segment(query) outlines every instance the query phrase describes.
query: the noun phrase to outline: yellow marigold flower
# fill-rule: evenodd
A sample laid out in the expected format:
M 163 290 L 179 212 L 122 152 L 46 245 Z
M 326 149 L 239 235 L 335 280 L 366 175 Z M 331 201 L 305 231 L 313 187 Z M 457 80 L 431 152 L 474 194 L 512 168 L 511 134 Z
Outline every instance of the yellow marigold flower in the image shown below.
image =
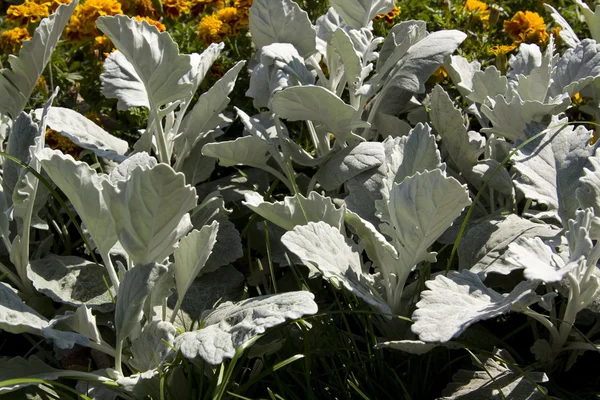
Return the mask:
M 31 23 L 35 23 L 39 22 L 43 18 L 49 16 L 49 12 L 47 7 L 43 5 L 38 4 L 34 1 L 26 0 L 23 4 L 16 6 L 17 5 L 10 6 L 6 12 L 6 19 L 9 20 L 18 21 L 22 25 L 26 25 L 31 22 Z
M 47 93 L 48 91 L 48 86 L 45 78 L 42 74 L 37 81 L 35 85 L 34 90 L 41 91 Z
M 46 145 L 52 149 L 57 150 L 61 150 L 64 154 L 68 154 L 77 160 L 79 154 L 82 149 L 70 140 L 54 130 L 48 129 L 45 134 Z
M 71 0 L 32 0 L 36 3 L 49 9 L 50 13 L 54 13 L 58 7 L 62 4 L 66 4 L 70 3 Z
M 517 47 L 514 43 L 513 45 L 497 45 L 492 47 L 489 51 L 489 53 L 498 57 L 498 56 L 502 56 L 507 54 L 512 51 Z
M 440 83 L 441 82 L 449 76 L 444 66 L 441 66 L 433 73 L 432 78 L 436 83 Z
M 23 41 L 28 40 L 32 38 L 27 29 L 23 27 L 16 27 L 9 30 L 3 31 L 0 37 L 0 47 L 4 53 L 9 54 L 13 54 L 18 52 L 22 45 Z
M 598 136 L 595 129 L 592 132 L 592 137 L 589 144 L 591 145 L 595 145 L 598 140 Z
M 226 35 L 225 30 L 228 26 L 219 19 L 216 14 L 212 14 L 204 17 L 201 20 L 198 27 L 198 33 L 200 40 L 207 44 L 209 43 L 221 41 Z
M 136 21 L 140 22 L 143 20 L 147 22 L 151 25 L 153 25 L 157 27 L 160 33 L 166 31 L 166 27 L 160 22 L 148 17 L 135 16 Z
M 392 26 L 395 22 L 395 18 L 399 15 L 400 15 L 400 9 L 396 6 L 394 6 L 394 8 L 386 14 L 380 14 L 376 15 L 375 20 L 377 20 L 384 19 L 387 24 Z
M 233 22 L 237 19 L 238 14 L 238 10 L 234 7 L 226 7 L 217 11 L 217 18 L 226 23 Z
M 116 0 L 86 0 L 85 3 L 79 4 L 72 15 L 70 23 L 65 30 L 67 38 L 71 40 L 80 40 L 100 36 L 96 28 L 95 22 L 98 17 L 107 15 L 111 16 L 123 14 L 121 4 Z
M 162 4 L 163 4 L 163 12 L 167 15 L 174 19 L 179 18 L 183 14 L 187 14 L 191 13 L 189 1 L 185 0 L 164 0 Z
M 106 58 L 114 48 L 112 41 L 105 35 L 103 35 L 94 37 L 94 42 L 92 46 L 92 50 L 99 58 L 101 53 Z
M 489 23 L 490 13 L 489 6 L 485 3 L 481 1 L 477 0 L 467 0 L 463 6 L 463 10 L 469 11 L 472 15 L 474 17 L 484 23 Z
M 545 44 L 549 40 L 549 36 L 546 30 L 546 25 L 542 17 L 538 13 L 527 11 L 524 12 L 520 11 L 514 15 L 512 19 L 508 21 L 504 21 L 504 30 L 511 38 L 516 43 L 535 43 L 541 45 Z

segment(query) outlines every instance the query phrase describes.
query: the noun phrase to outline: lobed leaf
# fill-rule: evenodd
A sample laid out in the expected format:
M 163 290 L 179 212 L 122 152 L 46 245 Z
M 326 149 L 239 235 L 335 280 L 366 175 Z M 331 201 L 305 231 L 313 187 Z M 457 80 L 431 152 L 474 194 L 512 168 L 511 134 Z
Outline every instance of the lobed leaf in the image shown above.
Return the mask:
M 183 356 L 192 360 L 199 357 L 211 365 L 218 365 L 226 358 L 232 358 L 238 348 L 251 339 L 263 333 L 269 328 L 282 324 L 288 319 L 295 319 L 314 314 L 318 311 L 312 292 L 298 291 L 250 298 L 236 304 L 228 303 L 223 304 L 207 317 L 205 328 L 192 332 L 186 332 L 175 339 L 175 347 L 182 352 Z

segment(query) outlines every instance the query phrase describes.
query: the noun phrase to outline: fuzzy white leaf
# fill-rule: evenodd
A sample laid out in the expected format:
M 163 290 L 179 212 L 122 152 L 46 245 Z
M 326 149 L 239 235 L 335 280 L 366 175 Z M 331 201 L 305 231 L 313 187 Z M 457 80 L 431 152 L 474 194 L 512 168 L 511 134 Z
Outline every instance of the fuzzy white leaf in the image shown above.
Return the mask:
M 479 71 L 481 71 L 481 63 L 476 60 L 470 62 L 464 57 L 456 55 L 451 55 L 444 65 L 451 79 L 457 88 L 464 97 L 469 96 L 473 91 L 474 82 L 473 84 L 474 75 Z
M 542 54 L 539 46 L 535 44 L 521 43 L 518 48 L 518 53 L 515 55 L 511 55 L 509 62 L 509 70 L 507 73 L 507 77 L 512 80 L 517 80 L 519 75 L 528 76 L 537 68 L 542 64 Z
M 141 320 L 143 307 L 147 297 L 154 288 L 156 284 L 167 271 L 166 267 L 162 265 L 154 263 L 138 265 L 126 272 L 118 292 L 115 313 L 115 327 L 117 334 L 117 340 L 122 341 L 128 336 Z
M 291 121 L 308 120 L 321 122 L 342 142 L 362 140 L 359 136 L 353 134 L 352 130 L 359 128 L 365 128 L 371 125 L 367 122 L 361 120 L 361 113 L 351 106 L 347 104 L 339 97 L 324 87 L 308 85 L 288 88 L 274 94 L 272 104 L 273 111 L 281 117 Z
M 56 346 L 62 349 L 71 349 L 75 345 L 88 346 L 90 340 L 97 343 L 103 341 L 96 325 L 96 318 L 89 309 L 84 305 L 77 308 L 76 312 L 68 311 L 63 315 L 57 316 L 50 321 L 48 327 L 42 330 L 42 334 L 46 339 L 51 339 Z
M 210 364 L 215 365 L 219 364 L 226 358 L 232 358 L 239 347 L 252 338 L 263 333 L 269 328 L 282 324 L 287 320 L 300 318 L 305 315 L 315 314 L 318 310 L 312 293 L 304 291 L 299 291 L 256 297 L 248 299 L 236 304 L 225 303 L 207 317 L 206 322 L 206 327 L 197 331 L 184 333 L 175 339 L 175 347 L 180 350 L 187 359 L 194 359 L 200 357 Z
M 345 222 L 348 223 L 357 234 L 360 239 L 359 243 L 360 247 L 365 250 L 369 258 L 373 262 L 373 266 L 376 270 L 392 271 L 398 263 L 398 254 L 396 250 L 386 239 L 380 232 L 376 230 L 375 226 L 368 221 L 362 218 L 357 214 L 347 210 L 345 217 Z
M 216 237 L 219 224 L 215 221 L 210 225 L 205 226 L 200 230 L 194 230 L 180 240 L 179 247 L 174 251 L 175 263 L 175 280 L 179 300 L 182 301 L 189 287 L 193 281 L 199 274 L 206 263 L 216 242 Z
M 385 74 L 403 57 L 411 46 L 426 37 L 427 33 L 426 28 L 426 22 L 410 20 L 408 21 L 403 21 L 393 26 L 388 34 L 380 51 L 376 69 L 377 74 Z
M 348 84 L 349 89 L 354 93 L 360 88 L 362 81 L 362 76 L 363 70 L 361 60 L 352 43 L 350 36 L 343 30 L 343 29 L 339 29 L 334 32 L 331 44 L 340 57 L 344 67 L 344 71 Z
M 589 39 L 585 39 L 575 47 L 566 51 L 562 56 L 558 62 L 553 77 L 553 81 L 549 88 L 549 92 L 552 97 L 562 93 L 568 93 L 571 97 L 593 81 L 594 78 L 600 76 L 600 46 L 593 40 Z
M 549 380 L 545 373 L 528 371 L 524 377 L 522 370 L 513 367 L 515 361 L 506 350 L 496 350 L 493 357 L 478 356 L 478 361 L 472 363 L 478 368 L 483 363 L 483 370 L 471 371 L 462 369 L 455 373 L 452 378 L 453 382 L 446 387 L 440 400 L 473 400 L 494 399 L 498 398 L 531 400 L 546 399 L 547 394 L 541 391 L 536 383 L 543 383 Z
M 580 41 L 577 35 L 569 24 L 556 9 L 549 4 L 543 4 L 546 11 L 551 13 L 551 16 L 554 20 L 561 28 L 559 36 L 562 41 L 567 47 L 572 48 L 576 46 Z
M 103 67 L 103 73 L 99 76 L 102 83 L 102 93 L 105 97 L 118 99 L 117 105 L 117 109 L 123 111 L 127 110 L 132 107 L 143 107 L 150 108 L 146 87 L 131 63 L 123 53 L 117 50 L 113 52 L 105 59 Z
M 586 3 L 581 0 L 573 0 L 579 7 L 584 16 L 592 37 L 596 42 L 600 41 L 600 7 L 596 6 L 595 10 L 593 12 Z
M 295 46 L 303 57 L 308 57 L 316 52 L 316 33 L 311 23 L 307 13 L 298 6 L 298 4 L 291 0 L 281 0 L 277 1 L 267 0 L 254 0 L 250 9 L 249 24 L 250 32 L 254 43 L 258 49 L 274 43 L 290 43 Z
M 454 178 L 444 176 L 441 170 L 437 169 L 432 171 L 418 172 L 414 175 L 405 179 L 399 184 L 394 184 L 388 205 L 389 221 L 380 225 L 381 232 L 392 238 L 392 243 L 398 252 L 401 262 L 402 270 L 396 273 L 407 274 L 416 264 L 424 260 L 435 261 L 435 254 L 430 253 L 428 249 L 461 213 L 463 209 L 471 203 L 467 189 Z
M 550 238 L 559 233 L 550 226 L 532 222 L 513 213 L 506 216 L 494 215 L 479 221 L 468 229 L 461 242 L 458 249 L 459 265 L 459 270 L 468 269 L 484 277 L 489 273 L 508 274 L 515 269 L 514 265 L 506 262 L 503 256 L 508 246 L 520 238 L 528 238 L 535 237 Z
M 419 124 L 411 130 L 408 135 L 396 138 L 387 138 L 383 143 L 385 151 L 385 163 L 386 170 L 380 191 L 381 195 L 381 200 L 375 200 L 375 206 L 377 210 L 376 215 L 383 221 L 389 221 L 389 216 L 388 205 L 391 192 L 395 183 L 400 183 L 406 178 L 412 176 L 417 172 L 422 172 L 438 169 L 445 172 L 445 164 L 442 163 L 440 154 L 437 148 L 435 136 L 431 134 L 431 128 L 427 125 Z
M 65 155 L 56 150 L 44 149 L 39 153 L 38 157 L 44 170 L 67 197 L 85 224 L 101 254 L 107 254 L 117 241 L 116 230 L 103 196 L 102 182 L 107 180 L 106 176 L 99 175 L 84 162 L 76 161 L 70 156 Z
M 566 90 L 558 90 L 553 94 L 551 85 L 556 84 L 556 70 L 555 65 L 557 60 L 559 65 L 566 60 L 563 56 L 558 62 L 559 55 L 555 53 L 555 46 L 553 36 L 551 36 L 549 41 L 543 54 L 540 61 L 540 65 L 533 69 L 527 76 L 521 75 L 517 76 L 518 81 L 517 88 L 519 94 L 522 99 L 526 101 L 536 101 L 545 102 L 555 96 L 563 93 Z
M 65 27 L 68 23 L 73 12 L 79 1 L 75 0 L 67 4 L 61 4 L 52 15 L 47 18 L 43 18 L 35 31 L 32 39 L 24 42 L 18 56 L 10 55 L 8 61 L 12 70 L 5 68 L 0 70 L 0 111 L 9 114 L 14 120 L 23 111 L 39 78 L 42 74 L 58 42 Z
M 173 252 L 173 247 L 180 237 L 186 233 L 191 226 L 187 212 L 196 205 L 197 198 L 195 188 L 185 184 L 185 176 L 181 173 L 177 173 L 168 165 L 162 163 L 148 169 L 144 168 L 136 168 L 132 170 L 128 180 L 118 182 L 114 185 L 107 181 L 103 182 L 104 197 L 115 225 L 115 229 L 120 242 L 131 258 L 134 263 L 145 264 L 157 261 L 161 261 Z
M 238 75 L 245 63 L 244 61 L 240 61 L 223 75 L 209 90 L 201 95 L 192 109 L 185 117 L 181 126 L 181 130 L 178 134 L 175 145 L 180 149 L 178 156 L 183 158 L 187 157 L 189 153 L 197 142 L 203 138 L 212 130 L 222 123 L 223 119 L 219 116 L 225 109 L 230 101 L 229 95 L 233 89 Z M 187 152 L 183 153 L 182 148 L 187 141 Z
M 215 61 L 217 60 L 226 45 L 222 43 L 211 43 L 201 54 L 195 53 L 190 54 L 190 59 L 192 67 L 190 71 L 182 77 L 181 81 L 192 83 L 192 88 L 191 93 L 196 93 L 196 91 Z
M 322 165 L 316 175 L 317 180 L 325 190 L 332 190 L 338 187 L 349 179 L 364 171 L 378 167 L 385 161 L 384 148 L 380 143 L 372 142 L 359 143 L 355 146 L 347 147 L 339 151 L 331 158 Z
M 468 270 L 462 272 L 450 271 L 447 277 L 439 274 L 435 279 L 426 282 L 427 289 L 421 293 L 421 298 L 417 305 L 417 309 L 412 316 L 414 323 L 411 329 L 422 340 L 426 342 L 446 342 L 459 335 L 471 325 L 479 321 L 489 319 L 530 304 L 535 298 L 535 287 L 528 282 L 522 282 L 509 294 L 505 296 L 485 286 L 478 275 Z
M 528 198 L 547 205 L 549 214 L 556 216 L 566 225 L 567 220 L 573 217 L 579 205 L 574 194 L 579 186 L 579 178 L 584 175 L 584 168 L 589 157 L 593 154 L 594 148 L 588 145 L 592 133 L 581 126 L 575 129 L 571 126 L 566 126 L 566 119 L 559 120 L 554 118 L 545 135 L 527 145 L 517 152 L 513 158 L 514 162 L 514 169 L 519 173 L 514 181 L 516 186 Z
M 524 269 L 524 275 L 526 279 L 533 280 L 538 280 L 550 283 L 559 281 L 563 279 L 565 275 L 578 265 L 577 261 L 566 264 L 562 258 L 549 246 L 540 239 L 541 238 L 521 238 L 515 242 L 510 244 L 506 256 L 506 261 Z
M 348 25 L 355 29 L 360 29 L 368 26 L 376 15 L 382 13 L 386 13 L 393 9 L 394 5 L 393 0 L 330 0 L 331 5 L 342 17 Z
M 231 263 L 243 255 L 243 251 L 240 234 L 233 223 L 228 219 L 229 210 L 226 209 L 224 201 L 220 199 L 216 200 L 211 196 L 207 196 L 199 206 L 199 211 L 195 212 L 192 218 L 192 223 L 196 229 L 209 225 L 216 221 L 219 225 L 216 238 L 216 242 L 213 247 L 211 255 L 202 270 L 203 273 L 214 271 L 223 266 Z
M 320 272 L 324 278 L 343 286 L 350 292 L 363 300 L 377 310 L 387 314 L 392 313 L 389 307 L 375 288 L 373 277 L 363 270 L 357 246 L 341 234 L 339 230 L 323 222 L 311 222 L 306 225 L 296 227 L 282 236 L 281 241 L 288 250 L 296 255 L 308 267 L 312 274 Z
M 38 135 L 39 130 L 38 125 L 34 122 L 29 114 L 22 112 L 14 122 L 6 146 L 6 152 L 18 158 L 25 163 L 29 164 L 29 149 L 34 143 L 35 139 Z M 8 206 L 12 205 L 12 198 L 14 190 L 18 182 L 22 167 L 13 161 L 5 159 L 2 168 L 2 184 Z
M 124 155 L 128 150 L 128 143 L 110 134 L 90 120 L 73 110 L 61 107 L 51 107 L 48 112 L 47 117 L 47 123 L 50 128 L 61 133 L 80 147 L 90 150 L 101 156 L 121 161 L 125 157 L 118 157 Z M 40 119 L 42 110 L 38 108 L 35 115 Z
M 202 154 L 203 149 L 206 144 L 214 142 L 214 141 L 210 135 L 196 143 L 183 162 L 179 171 L 185 175 L 186 183 L 194 186 L 201 182 L 205 181 L 209 179 L 216 166 L 216 161 L 213 157 L 208 157 Z
M 345 207 L 337 208 L 329 197 L 324 197 L 316 192 L 312 191 L 307 198 L 302 195 L 286 196 L 284 200 L 271 203 L 264 201 L 263 197 L 256 192 L 245 194 L 245 200 L 243 204 L 267 220 L 287 230 L 291 230 L 298 225 L 304 225 L 311 221 L 314 222 L 323 221 L 338 229 L 342 229 L 345 210 Z
M 274 43 L 260 49 L 257 55 L 260 59 L 260 63 L 252 68 L 249 86 L 246 95 L 253 98 L 253 103 L 256 108 L 269 108 L 271 105 L 271 98 L 272 94 L 285 88 L 292 86 L 314 84 L 315 78 L 305 65 L 305 61 L 294 46 L 288 43 Z
M 468 99 L 476 103 L 484 103 L 488 97 L 494 98 L 496 96 L 505 94 L 508 82 L 506 77 L 502 76 L 501 72 L 497 70 L 495 66 L 491 66 L 482 71 L 475 71 L 472 77 L 472 92 L 466 96 Z
M 168 103 L 187 97 L 191 92 L 192 84 L 181 81 L 182 77 L 190 71 L 192 67 L 189 55 L 181 55 L 176 44 L 167 32 L 159 32 L 157 28 L 145 21 L 138 23 L 135 19 L 122 15 L 115 16 L 102 16 L 97 19 L 96 24 L 101 31 L 109 37 L 117 49 L 121 52 L 133 67 L 138 79 L 143 83 L 151 112 L 157 112 L 159 108 Z M 110 93 L 104 92 L 105 96 L 115 97 Z
M 202 155 L 219 159 L 219 165 L 227 167 L 237 165 L 245 165 L 260 168 L 266 166 L 268 161 L 271 156 L 269 152 L 270 145 L 266 142 L 253 136 L 244 136 L 231 141 L 212 143 L 207 143 L 202 149 Z
M 105 268 L 87 260 L 74 256 L 60 256 L 51 254 L 43 259 L 32 260 L 27 268 L 27 275 L 37 290 L 56 301 L 75 306 L 85 305 L 90 308 L 103 312 L 110 312 L 114 307 L 111 296 L 104 282 L 111 282 L 106 275 Z
M 129 157 L 113 169 L 108 176 L 108 180 L 115 186 L 118 182 L 128 180 L 132 171 L 136 168 L 150 169 L 157 165 L 157 160 L 145 152 L 140 152 Z
M 172 353 L 172 348 L 165 343 L 172 345 L 177 332 L 174 326 L 168 322 L 158 321 L 154 320 L 144 326 L 140 335 L 132 343 L 131 350 L 133 357 L 130 361 L 131 365 L 140 372 L 145 372 L 152 369 L 158 368 L 161 363 L 166 359 L 168 355 Z
M 482 105 L 481 110 L 484 115 L 490 120 L 493 126 L 489 128 L 482 128 L 480 132 L 487 133 L 493 133 L 512 141 L 522 140 L 526 140 L 527 136 L 524 132 L 528 124 L 535 122 L 541 122 L 547 115 L 556 115 L 566 110 L 570 104 L 570 97 L 566 94 L 560 95 L 553 99 L 548 103 L 544 103 L 537 101 L 524 101 L 515 93 L 511 99 L 507 101 L 505 97 L 501 95 L 496 96 L 493 100 L 494 106 L 490 107 L 486 104 Z
M 0 282 L 0 329 L 14 334 L 27 333 L 39 334 L 43 328 L 48 327 L 48 321 L 34 310 L 25 304 L 12 288 L 6 284 Z
M 385 85 L 390 85 L 415 93 L 423 93 L 425 90 L 425 82 L 438 67 L 443 64 L 444 60 L 453 53 L 466 38 L 466 34 L 456 30 L 443 30 L 432 33 L 409 48 L 407 52 L 391 71 Z
M 203 272 L 201 276 L 193 281 L 191 285 L 188 289 L 178 314 L 175 319 L 175 324 L 187 331 L 195 323 L 200 321 L 205 311 L 210 310 L 217 304 L 229 301 L 235 301 L 243 297 L 245 276 L 230 265 L 226 265 L 213 272 Z M 174 309 L 176 304 L 178 295 L 175 293 L 170 295 L 167 301 L 168 308 L 166 317 L 170 317 L 169 312 Z
M 468 132 L 461 112 L 455 107 L 449 96 L 440 85 L 436 85 L 431 94 L 431 107 L 430 116 L 433 127 L 442 138 L 442 142 L 448 151 L 449 156 L 462 173 L 466 173 L 471 171 L 472 167 L 477 164 L 480 155 L 484 152 L 485 138 L 476 132 Z

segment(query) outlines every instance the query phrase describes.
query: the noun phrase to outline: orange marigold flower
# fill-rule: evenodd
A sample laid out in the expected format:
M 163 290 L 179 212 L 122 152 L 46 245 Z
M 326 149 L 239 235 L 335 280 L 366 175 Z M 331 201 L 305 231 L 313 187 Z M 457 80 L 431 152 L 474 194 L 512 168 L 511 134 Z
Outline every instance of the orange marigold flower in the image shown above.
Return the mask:
M 71 40 L 81 40 L 100 36 L 96 28 L 95 22 L 98 17 L 107 15 L 111 16 L 123 14 L 121 4 L 116 0 L 86 0 L 85 3 L 78 4 L 72 16 L 70 23 L 65 30 L 67 38 Z
M 0 47 L 4 53 L 9 54 L 13 54 L 18 52 L 21 47 L 23 42 L 32 38 L 27 29 L 23 27 L 16 27 L 9 30 L 3 31 L 0 37 Z
M 535 43 L 539 45 L 543 45 L 549 40 L 549 36 L 546 30 L 546 25 L 542 17 L 538 13 L 527 11 L 524 12 L 520 11 L 514 15 L 512 19 L 508 21 L 504 21 L 504 30 L 511 38 L 516 43 Z
M 185 0 L 164 0 L 162 4 L 163 4 L 163 12 L 167 15 L 174 19 L 179 18 L 183 14 L 187 14 L 191 13 L 189 1 Z
M 249 18 L 250 8 L 252 5 L 252 0 L 234 0 L 233 6 L 238 9 L 239 26 L 247 26 L 249 23 Z
M 31 23 L 35 23 L 39 22 L 43 18 L 49 16 L 49 12 L 47 7 L 43 5 L 38 4 L 34 1 L 26 0 L 23 4 L 19 5 L 14 5 L 10 6 L 6 12 L 6 16 L 7 20 L 18 21 L 22 25 L 26 25 L 31 22 Z
M 492 47 L 489 51 L 490 54 L 497 56 L 501 56 L 505 55 L 514 50 L 517 46 L 518 45 L 514 44 L 512 45 L 497 45 Z
M 159 15 L 154 5 L 152 0 L 135 0 L 131 1 L 124 2 L 128 5 L 124 11 L 129 15 L 133 14 L 138 15 L 144 17 L 149 17 L 155 19 L 159 17 Z
M 135 16 L 136 21 L 140 22 L 141 24 L 141 21 L 145 21 L 152 25 L 156 26 L 158 28 L 159 32 L 163 32 L 166 31 L 166 27 L 160 22 L 148 17 Z
M 463 6 L 463 10 L 470 12 L 472 16 L 480 21 L 485 24 L 489 22 L 490 14 L 489 6 L 485 3 L 481 1 L 477 0 L 467 0 Z
M 225 7 L 225 0 L 190 0 L 190 7 L 192 15 L 195 16 L 205 13 L 207 11 L 217 10 Z
M 61 150 L 64 154 L 68 154 L 77 160 L 80 152 L 82 149 L 66 137 L 61 135 L 60 133 L 50 129 L 48 129 L 45 134 L 46 145 L 52 149 L 57 150 Z
M 375 20 L 377 20 L 384 19 L 388 25 L 392 25 L 395 23 L 395 19 L 399 14 L 400 16 L 400 9 L 396 6 L 394 6 L 394 8 L 386 14 L 380 14 L 376 15 Z

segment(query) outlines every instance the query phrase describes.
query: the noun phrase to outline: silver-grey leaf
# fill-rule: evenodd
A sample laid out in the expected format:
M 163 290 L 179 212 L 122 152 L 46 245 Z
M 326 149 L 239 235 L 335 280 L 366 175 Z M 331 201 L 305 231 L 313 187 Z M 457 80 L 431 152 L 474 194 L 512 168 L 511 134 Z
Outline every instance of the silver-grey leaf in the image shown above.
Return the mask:
M 168 344 L 172 345 L 177 332 L 175 328 L 168 322 L 154 320 L 145 325 L 140 335 L 132 343 L 131 350 L 133 358 L 130 361 L 131 366 L 141 372 L 145 372 L 151 369 L 158 368 L 167 358 L 172 351 Z
M 367 170 L 378 167 L 385 161 L 384 148 L 380 143 L 374 142 L 359 143 L 355 146 L 347 147 L 338 152 L 324 164 L 320 168 L 316 175 L 317 180 L 325 190 L 332 190 L 338 187 L 349 179 Z
M 27 268 L 27 275 L 37 290 L 56 301 L 75 306 L 85 305 L 100 312 L 108 312 L 114 309 L 111 294 L 106 285 L 110 285 L 110 280 L 104 267 L 76 256 L 62 256 L 51 254 L 42 259 L 32 260 Z M 113 296 L 115 290 L 110 288 Z
M 150 264 L 138 265 L 126 272 L 125 276 L 119 288 L 115 313 L 115 326 L 117 333 L 117 340 L 122 341 L 128 336 L 137 324 L 141 321 L 142 315 L 142 310 L 146 299 L 155 286 L 158 280 L 167 272 L 167 268 L 161 264 L 151 263 Z
M 427 289 L 421 293 L 421 298 L 417 305 L 417 309 L 412 316 L 414 323 L 411 329 L 422 340 L 426 342 L 446 342 L 458 336 L 474 323 L 501 315 L 513 310 L 517 310 L 536 301 L 535 288 L 537 284 L 533 285 L 529 282 L 522 282 L 509 294 L 505 296 L 485 286 L 478 275 L 468 270 L 463 270 L 462 272 L 450 271 L 447 277 L 442 274 L 431 280 L 426 282 Z
M 192 360 L 200 357 L 210 364 L 215 365 L 220 364 L 226 358 L 232 358 L 236 350 L 249 340 L 263 333 L 269 328 L 279 325 L 290 319 L 295 319 L 314 314 L 318 311 L 313 294 L 305 291 L 298 291 L 250 298 L 236 304 L 228 303 L 221 306 L 206 318 L 206 327 L 197 331 L 184 333 L 175 339 L 175 346 L 187 358 Z

